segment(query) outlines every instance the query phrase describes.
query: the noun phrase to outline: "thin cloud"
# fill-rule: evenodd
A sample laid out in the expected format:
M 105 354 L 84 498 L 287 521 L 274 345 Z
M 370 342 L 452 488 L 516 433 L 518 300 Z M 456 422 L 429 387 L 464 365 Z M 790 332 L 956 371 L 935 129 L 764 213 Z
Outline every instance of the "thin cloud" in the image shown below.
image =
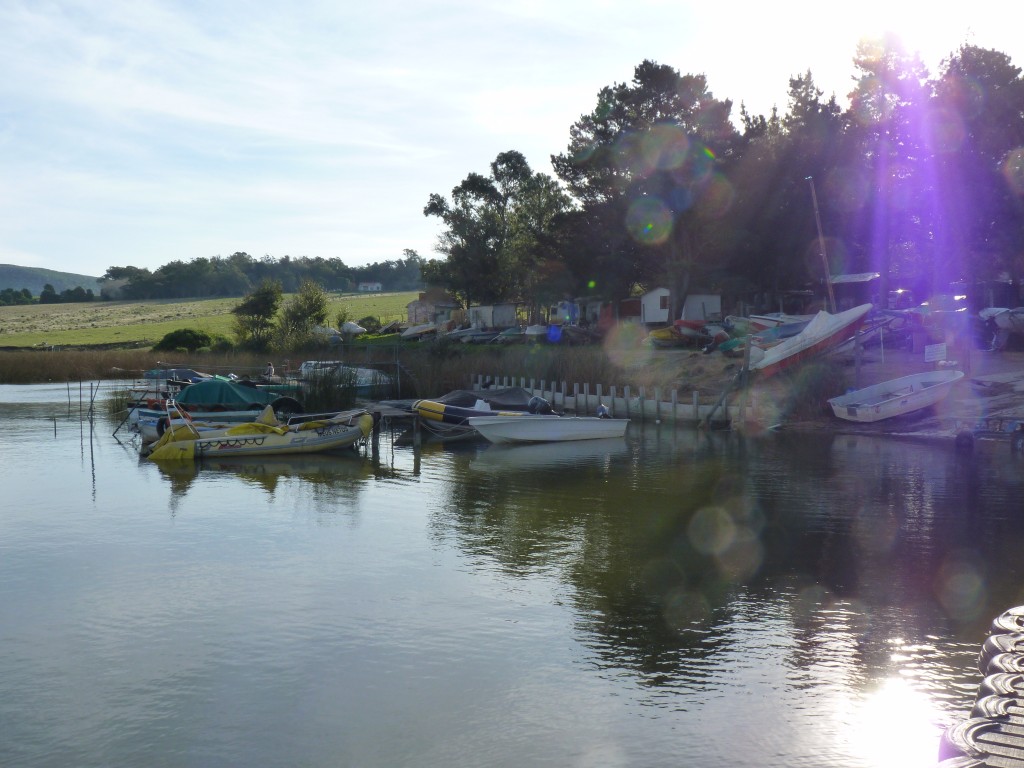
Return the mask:
M 964 41 L 1004 51 L 1020 63 L 1022 42 L 1013 37 L 1024 11 L 978 1 L 964 15 L 932 13 L 924 27 L 905 11 L 898 20 L 891 4 L 871 1 L 822 13 L 819 4 L 800 2 L 751 6 L 738 18 L 723 21 L 705 4 L 659 0 L 530 0 L 501 4 L 448 0 L 427 4 L 397 0 L 357 5 L 310 1 L 293 4 L 220 0 L 194 5 L 161 0 L 10 0 L 0 5 L 0 176 L 0 259 L 99 275 L 110 265 L 158 266 L 170 260 L 234 253 L 339 257 L 352 265 L 401 257 L 404 247 L 431 256 L 439 224 L 421 214 L 430 192 L 447 192 L 471 171 L 483 172 L 499 152 L 517 148 L 536 170 L 549 171 L 548 157 L 566 149 L 570 124 L 593 108 L 601 87 L 631 79 L 634 66 L 646 58 L 707 77 L 712 92 L 760 114 L 785 105 L 788 77 L 811 69 L 820 88 L 843 99 L 850 86 L 857 34 L 882 18 L 930 32 L 932 44 L 946 56 Z

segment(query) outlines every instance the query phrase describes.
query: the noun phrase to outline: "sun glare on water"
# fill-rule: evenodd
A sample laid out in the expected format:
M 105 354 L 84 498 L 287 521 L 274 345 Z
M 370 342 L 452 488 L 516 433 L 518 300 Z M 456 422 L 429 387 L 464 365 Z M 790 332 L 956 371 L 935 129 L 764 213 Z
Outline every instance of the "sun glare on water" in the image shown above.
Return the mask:
M 901 679 L 891 677 L 858 703 L 850 714 L 850 736 L 853 753 L 872 768 L 933 768 L 937 761 L 941 730 L 936 724 L 939 720 L 939 714 L 929 698 Z

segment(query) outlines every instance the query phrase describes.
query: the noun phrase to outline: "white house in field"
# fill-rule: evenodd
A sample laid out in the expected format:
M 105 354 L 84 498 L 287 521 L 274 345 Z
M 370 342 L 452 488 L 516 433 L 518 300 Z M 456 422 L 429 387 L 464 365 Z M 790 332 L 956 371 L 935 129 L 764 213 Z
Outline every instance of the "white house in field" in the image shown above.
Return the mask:
M 383 290 L 381 282 L 362 281 L 358 283 L 357 288 L 358 292 L 379 292 Z

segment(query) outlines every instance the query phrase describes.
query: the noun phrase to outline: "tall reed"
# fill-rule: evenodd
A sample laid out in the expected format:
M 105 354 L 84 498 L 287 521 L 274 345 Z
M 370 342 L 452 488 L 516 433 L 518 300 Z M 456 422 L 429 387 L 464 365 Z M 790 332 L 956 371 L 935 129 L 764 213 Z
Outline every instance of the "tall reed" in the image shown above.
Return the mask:
M 388 347 L 353 344 L 339 347 L 301 350 L 274 362 L 279 375 L 297 371 L 302 359 L 340 360 L 349 366 L 374 368 L 389 376 L 396 386 L 374 393 L 381 398 L 431 397 L 469 386 L 475 376 L 513 377 L 555 382 L 642 386 L 670 388 L 679 375 L 678 365 L 659 364 L 644 353 L 593 345 L 569 347 L 529 344 L 507 346 L 436 343 L 404 343 Z M 145 371 L 160 367 L 185 367 L 204 372 L 255 378 L 265 368 L 266 354 L 234 352 L 156 353 L 146 350 L 86 351 L 0 351 L 0 383 L 9 384 L 98 380 L 137 379 Z M 334 387 L 345 388 L 348 382 L 340 381 L 316 386 L 310 395 L 317 401 L 339 403 Z

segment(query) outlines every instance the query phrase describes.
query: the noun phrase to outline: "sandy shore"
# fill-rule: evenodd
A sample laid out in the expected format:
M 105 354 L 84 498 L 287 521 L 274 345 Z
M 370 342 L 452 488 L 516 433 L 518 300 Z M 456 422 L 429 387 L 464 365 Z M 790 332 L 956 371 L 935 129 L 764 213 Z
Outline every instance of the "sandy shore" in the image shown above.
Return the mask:
M 881 351 L 876 348 L 864 352 L 859 369 L 852 363 L 847 364 L 846 372 L 852 388 L 856 389 L 903 376 L 935 369 L 939 365 L 965 372 L 965 378 L 955 385 L 948 398 L 934 407 L 908 416 L 870 424 L 858 424 L 841 420 L 827 413 L 820 419 L 794 422 L 786 426 L 845 431 L 905 434 L 909 431 L 947 435 L 987 422 L 1024 420 L 1024 351 L 993 352 L 975 349 L 957 349 L 942 363 L 925 360 L 924 351 L 898 350 Z
M 934 407 L 912 415 L 870 424 L 859 424 L 835 418 L 823 397 L 816 417 L 807 415 L 816 408 L 802 408 L 799 418 L 785 411 L 794 398 L 786 389 L 799 374 L 772 377 L 763 381 L 754 380 L 747 401 L 755 404 L 748 429 L 783 426 L 788 429 L 829 430 L 839 432 L 905 433 L 910 430 L 948 435 L 970 423 L 985 419 L 1024 419 L 1024 351 L 993 352 L 976 349 L 950 348 L 943 362 L 927 360 L 924 349 L 884 349 L 873 347 L 862 352 L 859 366 L 852 360 L 843 361 L 843 369 L 848 389 L 856 389 L 907 375 L 945 367 L 964 371 L 965 378 L 957 383 L 946 400 Z M 729 358 L 719 353 L 705 354 L 693 349 L 655 350 L 628 361 L 627 367 L 637 374 L 659 382 L 663 390 L 676 389 L 682 397 L 696 391 L 702 404 L 713 404 L 730 385 L 744 362 L 740 359 Z M 727 401 L 736 406 L 742 395 L 734 391 Z

